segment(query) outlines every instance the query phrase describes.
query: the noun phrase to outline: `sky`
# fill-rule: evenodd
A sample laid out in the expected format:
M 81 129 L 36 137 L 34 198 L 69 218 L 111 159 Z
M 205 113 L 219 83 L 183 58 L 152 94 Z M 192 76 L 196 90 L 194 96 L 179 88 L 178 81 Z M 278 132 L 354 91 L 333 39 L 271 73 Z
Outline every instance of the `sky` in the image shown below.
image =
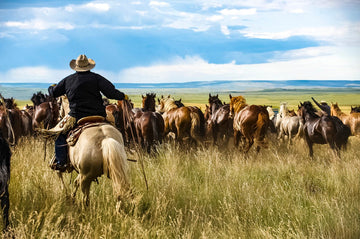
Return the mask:
M 68 63 L 82 53 L 96 62 L 96 66 L 92 71 L 101 74 L 114 83 L 148 83 L 235 80 L 360 80 L 360 0 L 181 0 L 153 1 L 131 0 L 124 1 L 16 0 L 0 0 L 0 83 L 33 82 L 43 82 L 56 83 L 73 72 Z

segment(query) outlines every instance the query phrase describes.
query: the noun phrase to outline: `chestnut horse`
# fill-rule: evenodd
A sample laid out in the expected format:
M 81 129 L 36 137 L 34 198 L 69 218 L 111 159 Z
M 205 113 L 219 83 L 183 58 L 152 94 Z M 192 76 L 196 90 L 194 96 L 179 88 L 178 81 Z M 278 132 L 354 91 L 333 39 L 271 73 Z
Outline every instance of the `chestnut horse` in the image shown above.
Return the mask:
M 343 123 L 349 127 L 353 136 L 360 135 L 360 113 L 357 112 L 351 113 L 348 115 L 342 112 L 337 103 L 333 104 L 332 102 L 331 107 L 331 115 L 340 118 Z
M 169 97 L 166 98 L 162 97 L 159 101 L 160 104 L 158 105 L 157 110 L 158 112 L 164 114 L 162 115 L 165 124 L 164 135 L 166 135 L 170 132 L 173 132 L 177 141 L 181 143 L 185 140 L 190 140 L 190 141 L 198 144 L 202 144 L 203 137 L 205 136 L 205 121 L 204 116 L 202 112 L 199 108 L 191 106 L 185 107 L 185 106 L 178 108 L 173 99 Z
M 340 157 L 340 151 L 339 151 L 342 147 L 346 147 L 350 134 L 350 130 L 347 126 L 342 123 L 340 119 L 336 117 L 323 114 L 320 116 L 318 115 L 316 110 L 310 102 L 306 101 L 298 106 L 298 113 L 304 121 L 304 131 L 305 139 L 308 145 L 309 149 L 309 153 L 310 157 L 313 157 L 313 144 L 328 144 L 333 151 L 336 156 Z
M 154 147 L 156 143 L 162 143 L 163 138 L 164 134 L 164 120 L 160 114 L 155 112 L 155 100 L 156 94 L 151 93 L 144 96 L 142 94 L 142 106 L 141 111 L 136 112 L 134 122 L 137 135 L 137 140 L 141 143 L 142 147 L 146 148 L 147 152 L 150 153 L 152 147 Z
M 242 96 L 232 97 L 230 93 L 230 116 L 234 116 L 233 122 L 234 136 L 234 143 L 237 147 L 241 138 L 245 141 L 244 153 L 247 153 L 255 141 L 257 145 L 256 150 L 258 153 L 260 149 L 260 145 L 265 146 L 265 138 L 269 124 L 269 115 L 267 110 L 265 106 L 253 105 L 247 105 L 245 100 Z
M 231 137 L 233 136 L 233 119 L 229 117 L 230 113 L 230 105 L 228 104 L 223 105 L 221 101 L 218 97 L 218 95 L 212 97 L 210 93 L 208 101 L 209 103 L 210 116 L 208 121 L 207 128 L 208 134 L 211 134 L 213 139 L 213 145 L 217 144 L 217 139 L 219 135 L 224 142 L 225 145 Z

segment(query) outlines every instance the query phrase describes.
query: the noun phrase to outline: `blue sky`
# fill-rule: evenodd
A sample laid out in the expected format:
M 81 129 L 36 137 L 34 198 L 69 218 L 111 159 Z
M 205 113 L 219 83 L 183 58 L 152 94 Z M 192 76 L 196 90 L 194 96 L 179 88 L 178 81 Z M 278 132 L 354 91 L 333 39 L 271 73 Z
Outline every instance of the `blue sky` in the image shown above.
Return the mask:
M 275 0 L 271 1 L 261 0 L 197 0 L 145 1 L 134 0 L 124 1 L 106 1 L 0 0 L 0 82 L 56 82 L 73 72 L 69 67 L 69 62 L 80 54 L 85 54 L 96 61 L 96 66 L 93 71 L 103 75 L 113 82 L 144 82 L 151 83 L 226 80 L 360 80 L 360 2 L 356 0 Z

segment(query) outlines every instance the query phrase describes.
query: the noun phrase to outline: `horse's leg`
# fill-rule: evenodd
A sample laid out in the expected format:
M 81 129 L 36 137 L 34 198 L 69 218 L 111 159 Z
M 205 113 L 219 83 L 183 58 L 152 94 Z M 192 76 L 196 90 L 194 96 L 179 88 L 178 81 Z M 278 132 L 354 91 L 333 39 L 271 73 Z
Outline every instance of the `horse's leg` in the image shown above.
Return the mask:
M 72 197 L 75 198 L 76 194 L 80 184 L 79 181 L 81 176 L 80 175 L 79 173 L 78 175 L 74 181 L 74 186 L 75 188 L 72 194 Z
M 307 131 L 305 134 L 305 138 L 309 148 L 309 155 L 312 159 L 313 157 L 313 144 L 310 139 L 308 133 L 307 135 Z
M 92 180 L 91 181 L 88 177 L 84 176 L 81 179 L 80 183 L 81 189 L 83 193 L 83 203 L 85 203 L 85 206 L 89 206 L 90 200 L 89 201 L 89 196 L 90 188 Z
M 236 130 L 234 130 L 234 146 L 237 147 L 238 147 L 240 139 L 240 132 Z

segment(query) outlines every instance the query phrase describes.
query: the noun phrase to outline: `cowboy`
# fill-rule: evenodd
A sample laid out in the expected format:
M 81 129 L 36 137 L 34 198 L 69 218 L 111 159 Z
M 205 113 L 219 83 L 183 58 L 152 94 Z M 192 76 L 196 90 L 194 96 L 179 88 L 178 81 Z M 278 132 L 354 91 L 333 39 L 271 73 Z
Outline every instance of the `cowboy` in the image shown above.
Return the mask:
M 50 96 L 59 97 L 66 94 L 69 102 L 70 111 L 68 115 L 74 122 L 71 127 L 64 132 L 61 133 L 55 142 L 55 158 L 54 163 L 50 165 L 53 170 L 65 171 L 68 165 L 66 165 L 68 161 L 68 149 L 66 140 L 68 131 L 72 129 L 77 121 L 84 117 L 93 116 L 99 116 L 106 117 L 106 112 L 101 93 L 108 98 L 118 100 L 128 100 L 128 96 L 116 89 L 114 85 L 108 80 L 99 74 L 89 71 L 95 67 L 95 61 L 85 56 L 87 55 L 79 55 L 78 58 L 70 61 L 70 67 L 77 72 L 68 76 L 62 80 L 56 85 L 51 85 L 48 89 Z
M 312 96 L 312 99 L 315 103 L 323 112 L 329 116 L 331 115 L 330 112 L 331 114 L 331 109 L 329 105 L 328 106 L 327 102 L 322 100 L 322 102 L 321 100 L 319 104 Z

